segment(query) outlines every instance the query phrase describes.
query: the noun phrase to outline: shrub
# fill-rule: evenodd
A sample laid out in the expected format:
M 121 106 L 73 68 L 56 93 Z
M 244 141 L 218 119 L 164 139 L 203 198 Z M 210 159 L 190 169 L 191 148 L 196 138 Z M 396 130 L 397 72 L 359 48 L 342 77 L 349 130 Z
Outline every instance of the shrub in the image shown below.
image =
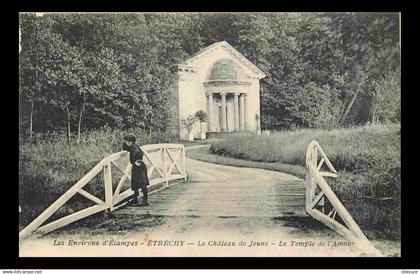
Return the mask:
M 185 117 L 181 119 L 181 125 L 186 128 L 189 134 L 190 133 L 194 125 L 197 121 L 197 117 L 194 115 L 190 115 L 187 117 Z
M 207 113 L 202 110 L 200 110 L 195 113 L 196 120 L 197 119 L 199 121 L 200 125 L 200 133 L 203 133 L 202 127 L 202 123 L 207 121 Z

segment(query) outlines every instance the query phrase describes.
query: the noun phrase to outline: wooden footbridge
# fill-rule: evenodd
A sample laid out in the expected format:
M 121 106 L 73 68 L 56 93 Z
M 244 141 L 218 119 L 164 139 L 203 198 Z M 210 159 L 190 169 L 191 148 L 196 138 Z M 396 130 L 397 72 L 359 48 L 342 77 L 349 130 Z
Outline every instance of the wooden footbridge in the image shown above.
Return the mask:
M 142 146 L 150 180 L 150 207 L 126 207 L 127 200 L 134 192 L 129 188 L 131 165 L 128 160 L 128 153 L 123 151 L 107 156 L 19 233 L 19 238 L 35 237 L 49 232 L 86 217 L 102 211 L 112 211 L 116 214 L 146 214 L 162 216 L 208 216 L 231 217 L 258 217 L 303 216 L 308 214 L 359 246 L 366 254 L 376 256 L 381 254 L 369 241 L 327 183 L 327 177 L 338 177 L 337 172 L 317 141 L 312 141 L 308 146 L 306 156 L 306 180 L 301 180 L 285 174 L 280 184 L 276 177 L 279 173 L 261 170 L 258 176 L 264 176 L 264 182 L 246 172 L 246 168 L 228 168 L 217 173 L 211 172 L 217 165 L 186 159 L 186 150 L 194 147 L 187 148 L 180 144 L 158 144 Z M 82 195 L 88 202 L 87 207 L 64 217 L 55 216 L 58 210 L 76 195 Z M 99 181 L 102 185 L 102 191 L 91 193 L 89 185 Z M 235 180 L 227 179 L 234 176 Z

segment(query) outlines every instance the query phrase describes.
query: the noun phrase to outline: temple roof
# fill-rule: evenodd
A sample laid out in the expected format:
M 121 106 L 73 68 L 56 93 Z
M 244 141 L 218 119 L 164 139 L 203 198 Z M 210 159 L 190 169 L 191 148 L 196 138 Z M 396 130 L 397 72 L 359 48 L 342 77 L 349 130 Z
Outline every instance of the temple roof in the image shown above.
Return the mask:
M 179 67 L 185 67 L 192 66 L 193 62 L 201 58 L 207 54 L 211 52 L 220 47 L 228 51 L 232 57 L 236 62 L 236 64 L 230 64 L 226 65 L 231 68 L 229 70 L 235 71 L 242 74 L 242 67 L 241 70 L 236 69 L 236 65 L 241 64 L 246 67 L 255 74 L 256 77 L 263 78 L 267 76 L 257 67 L 253 64 L 245 57 L 228 43 L 225 41 L 221 41 L 223 42 L 218 42 L 211 45 L 201 50 L 179 65 Z M 216 69 L 217 71 L 222 69 L 221 67 Z M 221 63 L 216 66 L 221 66 Z M 232 76 L 233 78 L 233 72 L 231 72 Z M 219 73 L 214 76 L 220 75 Z M 225 60 L 231 60 L 227 59 L 222 59 Z M 235 69 L 231 69 L 235 67 Z M 215 64 L 216 65 L 217 61 Z

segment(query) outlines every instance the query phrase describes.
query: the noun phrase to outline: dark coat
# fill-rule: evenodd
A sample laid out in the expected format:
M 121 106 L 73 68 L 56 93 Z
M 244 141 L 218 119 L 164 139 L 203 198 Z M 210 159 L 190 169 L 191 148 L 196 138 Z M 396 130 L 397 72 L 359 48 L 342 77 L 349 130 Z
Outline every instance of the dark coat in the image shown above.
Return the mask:
M 131 183 L 131 188 L 134 190 L 138 190 L 139 188 L 143 188 L 149 185 L 149 180 L 147 174 L 147 168 L 143 161 L 141 162 L 140 166 L 135 165 L 136 160 L 143 160 L 143 153 L 137 144 L 133 143 L 129 148 L 124 142 L 123 146 L 123 150 L 127 150 L 129 153 L 130 163 L 132 164 Z

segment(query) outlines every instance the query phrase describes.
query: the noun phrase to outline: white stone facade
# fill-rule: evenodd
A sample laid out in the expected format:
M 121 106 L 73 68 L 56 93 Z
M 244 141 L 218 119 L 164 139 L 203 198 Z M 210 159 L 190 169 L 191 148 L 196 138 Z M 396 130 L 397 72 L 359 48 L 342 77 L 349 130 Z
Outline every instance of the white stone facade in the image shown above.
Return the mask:
M 219 42 L 209 46 L 198 53 L 178 66 L 178 117 L 180 122 L 183 117 L 190 115 L 194 115 L 197 111 L 202 110 L 207 113 L 208 118 L 208 122 L 202 125 L 203 132 L 256 132 L 259 128 L 259 119 L 255 119 L 257 114 L 260 118 L 260 88 L 259 81 L 266 76 L 256 66 L 251 63 L 241 54 L 226 42 Z M 179 122 L 179 135 L 181 140 L 185 140 L 187 135 L 186 129 Z M 199 139 L 200 131 L 200 125 L 197 121 L 192 131 L 195 137 Z

